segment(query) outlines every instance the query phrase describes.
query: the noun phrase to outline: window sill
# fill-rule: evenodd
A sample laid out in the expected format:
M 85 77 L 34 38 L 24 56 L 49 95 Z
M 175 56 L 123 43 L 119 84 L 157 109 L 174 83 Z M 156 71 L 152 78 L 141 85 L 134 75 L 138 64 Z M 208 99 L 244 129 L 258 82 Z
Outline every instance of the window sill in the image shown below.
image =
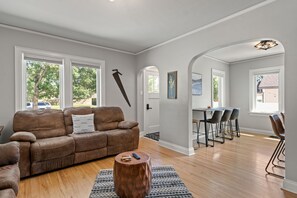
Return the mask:
M 276 112 L 249 112 L 249 115 L 254 116 L 268 116 Z

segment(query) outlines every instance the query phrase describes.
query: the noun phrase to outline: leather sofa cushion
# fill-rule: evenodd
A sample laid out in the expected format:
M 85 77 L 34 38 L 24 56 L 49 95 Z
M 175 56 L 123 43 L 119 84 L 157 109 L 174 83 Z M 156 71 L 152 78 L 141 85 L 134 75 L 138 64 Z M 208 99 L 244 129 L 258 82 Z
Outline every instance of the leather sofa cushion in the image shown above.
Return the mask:
M 138 126 L 138 122 L 134 121 L 122 121 L 118 123 L 118 128 L 121 129 L 132 129 L 134 127 Z
M 22 131 L 25 132 L 29 132 L 33 133 L 36 137 L 38 139 L 54 137 L 66 135 L 66 132 L 64 122 L 64 116 L 62 110 L 48 109 L 44 109 L 46 110 L 33 110 L 19 111 L 15 113 L 13 123 L 13 130 L 16 132 Z
M 75 154 L 70 154 L 72 155 L 64 156 L 66 157 L 57 158 L 49 160 L 36 162 L 32 162 L 31 167 L 31 175 L 39 174 L 41 173 L 50 171 L 55 170 L 69 166 L 73 165 L 74 163 L 74 158 Z
M 57 137 L 45 139 L 41 139 L 31 144 L 31 162 L 45 161 L 47 160 L 59 158 L 67 156 L 73 154 L 75 150 L 75 145 L 74 141 L 72 137 L 64 136 L 60 137 Z
M 18 192 L 18 184 L 20 179 L 20 174 L 18 166 L 18 164 L 13 164 L 15 165 L 9 165 L 0 167 L 0 190 L 10 188 L 12 188 L 14 191 L 16 195 Z
M 15 198 L 16 196 L 13 190 L 14 189 L 9 188 L 8 189 L 2 190 L 0 190 L 0 197 L 3 198 Z
M 14 133 L 10 138 L 10 141 L 28 142 L 35 142 L 36 140 L 36 139 L 35 135 L 29 132 L 18 132 Z
M 0 144 L 0 166 L 8 165 L 10 164 L 14 164 L 18 162 L 20 157 L 19 147 L 19 143 L 17 142 L 11 142 L 4 144 Z
M 105 131 L 105 132 L 107 136 L 107 145 L 110 146 L 126 144 L 134 142 L 133 141 L 133 134 L 131 129 L 125 129 L 127 130 L 121 129 L 117 129 L 113 130 Z
M 107 145 L 107 136 L 105 133 L 96 131 L 96 132 L 89 133 L 75 134 L 69 134 L 69 136 L 74 138 L 75 144 L 75 152 L 77 152 L 88 151 L 106 147 Z
M 107 147 L 103 147 L 105 148 L 95 149 L 95 150 L 79 152 L 75 153 L 75 157 L 74 162 L 75 164 L 88 161 L 91 160 L 97 159 L 107 156 Z
M 92 109 L 89 107 L 69 107 L 64 109 L 64 117 L 66 129 L 67 134 L 69 134 L 73 133 L 73 128 L 72 115 L 81 115 L 92 114 Z
M 93 109 L 94 116 L 95 130 L 99 131 L 103 131 L 115 129 L 118 127 L 118 123 L 124 120 L 124 116 L 122 110 L 118 107 L 98 107 Z

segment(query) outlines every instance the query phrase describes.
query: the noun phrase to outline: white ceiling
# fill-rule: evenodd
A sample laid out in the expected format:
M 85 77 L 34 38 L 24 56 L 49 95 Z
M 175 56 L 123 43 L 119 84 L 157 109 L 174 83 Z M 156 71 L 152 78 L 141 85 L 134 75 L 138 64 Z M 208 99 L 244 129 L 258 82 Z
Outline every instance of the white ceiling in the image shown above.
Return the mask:
M 4 0 L 0 0 L 0 23 L 63 37 L 129 52 L 136 53 L 189 32 L 202 27 L 213 22 L 254 6 L 268 0 L 185 0 L 115 0 L 113 3 L 108 0 Z
M 284 53 L 284 49 L 283 45 L 279 42 L 277 41 L 278 45 L 275 47 L 271 48 L 267 50 L 261 50 L 257 49 L 254 47 L 260 40 L 258 41 L 250 42 L 233 45 L 213 51 L 206 54 L 208 56 L 228 63 L 232 63 L 244 60 L 252 59 L 267 56 Z

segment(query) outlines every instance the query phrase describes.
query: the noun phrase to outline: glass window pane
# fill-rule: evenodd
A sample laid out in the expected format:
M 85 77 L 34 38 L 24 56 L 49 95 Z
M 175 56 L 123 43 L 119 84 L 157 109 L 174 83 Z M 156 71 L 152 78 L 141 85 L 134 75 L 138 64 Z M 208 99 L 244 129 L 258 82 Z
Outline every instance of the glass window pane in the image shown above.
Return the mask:
M 154 93 L 159 93 L 159 76 L 155 76 L 154 87 Z
M 154 80 L 152 75 L 148 75 L 148 93 L 153 93 L 153 87 L 154 81 L 153 83 Z
M 256 103 L 255 105 L 256 111 L 263 112 L 270 112 L 279 111 L 279 74 L 277 73 L 274 73 L 270 74 L 265 74 L 255 75 L 256 85 Z
M 219 77 L 217 76 L 213 76 L 213 103 L 212 101 L 213 105 L 214 108 L 219 107 Z
M 159 93 L 159 76 L 155 75 L 148 75 L 148 93 Z
M 27 102 L 26 105 L 26 109 L 60 109 L 60 99 L 59 94 L 60 86 L 59 71 L 60 65 L 53 63 L 46 62 L 42 61 L 26 60 L 26 98 Z
M 87 106 L 93 107 L 97 106 L 97 71 L 98 69 L 90 67 L 84 66 L 79 66 L 73 65 L 72 69 L 73 75 L 73 105 L 74 107 Z

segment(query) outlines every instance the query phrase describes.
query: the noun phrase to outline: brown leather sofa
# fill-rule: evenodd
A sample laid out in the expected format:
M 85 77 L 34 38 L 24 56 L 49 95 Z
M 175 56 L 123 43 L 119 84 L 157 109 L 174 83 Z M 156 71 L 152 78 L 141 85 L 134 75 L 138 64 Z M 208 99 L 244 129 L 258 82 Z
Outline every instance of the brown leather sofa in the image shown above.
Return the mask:
M 20 173 L 18 165 L 19 157 L 20 157 L 19 148 L 19 144 L 16 142 L 12 142 L 4 144 L 0 144 L 0 197 L 3 198 L 13 198 L 17 196 L 20 177 Z
M 10 140 L 20 142 L 20 168 L 21 178 L 24 177 L 58 169 L 83 162 L 100 158 L 110 155 L 113 155 L 138 148 L 139 138 L 139 132 L 138 123 L 134 121 L 124 121 L 124 116 L 122 110 L 118 107 L 99 107 L 95 108 L 85 107 L 73 107 L 64 109 L 64 111 L 51 109 L 43 110 L 29 110 L 16 112 L 13 122 L 13 128 L 15 133 L 11 136 Z M 72 115 L 85 115 L 94 113 L 94 118 L 95 132 L 78 134 L 73 133 Z

